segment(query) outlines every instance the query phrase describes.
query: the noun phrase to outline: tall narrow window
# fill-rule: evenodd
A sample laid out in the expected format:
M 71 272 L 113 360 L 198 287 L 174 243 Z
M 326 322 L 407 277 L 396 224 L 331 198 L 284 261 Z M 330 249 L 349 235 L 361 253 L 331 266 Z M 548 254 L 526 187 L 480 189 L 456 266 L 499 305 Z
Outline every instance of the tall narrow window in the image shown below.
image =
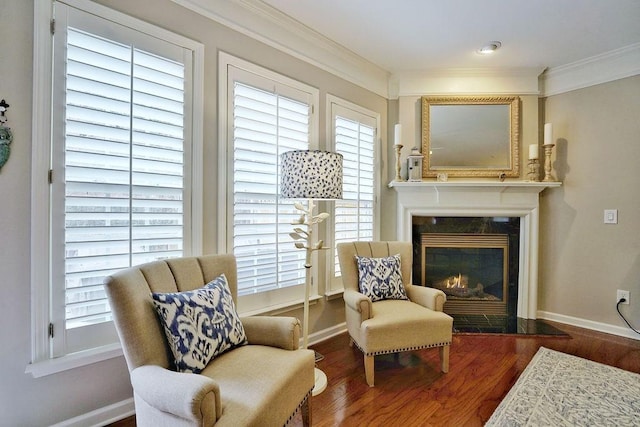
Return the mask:
M 110 320 L 111 316 L 102 285 L 104 276 L 130 266 L 154 260 L 182 256 L 184 231 L 183 190 L 184 155 L 183 142 L 184 65 L 180 63 L 69 27 L 67 34 L 67 85 L 64 155 L 64 182 L 58 181 L 64 188 L 65 300 L 67 329 Z
M 229 103 L 228 109 L 230 128 L 228 151 L 231 157 L 228 201 L 232 222 L 228 228 L 227 245 L 236 257 L 238 268 L 238 292 L 240 296 L 240 308 L 243 312 L 264 310 L 295 301 L 301 297 L 299 293 L 305 278 L 305 252 L 296 248 L 290 235 L 292 224 L 299 216 L 293 205 L 293 201 L 279 198 L 280 176 L 280 155 L 286 151 L 309 149 L 313 129 L 312 98 L 310 94 L 279 80 L 277 76 L 266 76 L 231 67 L 228 79 Z
M 234 83 L 234 204 L 233 249 L 238 265 L 238 290 L 240 294 L 256 293 L 300 284 L 304 277 L 304 253 L 293 246 L 289 235 L 291 221 L 296 218 L 291 201 L 279 199 L 279 155 L 285 151 L 309 149 L 309 105 L 304 103 L 237 82 Z
M 127 267 L 151 261 L 191 254 L 192 200 L 190 192 L 196 178 L 191 176 L 192 130 L 191 118 L 192 52 L 186 48 L 61 4 L 57 4 L 54 43 L 54 103 L 52 128 L 51 233 L 51 323 L 54 327 L 52 356 L 56 356 L 116 341 L 110 309 L 103 286 L 105 276 Z
M 343 199 L 335 201 L 334 228 L 334 246 L 341 242 L 373 240 L 377 234 L 375 226 L 376 222 L 376 175 L 375 170 L 376 160 L 376 132 L 378 119 L 376 114 L 337 98 L 331 97 L 329 103 L 331 110 L 333 141 L 335 151 L 343 155 Z M 337 255 L 334 250 L 333 263 L 334 278 L 340 276 L 340 270 Z M 336 287 L 334 282 L 332 289 Z

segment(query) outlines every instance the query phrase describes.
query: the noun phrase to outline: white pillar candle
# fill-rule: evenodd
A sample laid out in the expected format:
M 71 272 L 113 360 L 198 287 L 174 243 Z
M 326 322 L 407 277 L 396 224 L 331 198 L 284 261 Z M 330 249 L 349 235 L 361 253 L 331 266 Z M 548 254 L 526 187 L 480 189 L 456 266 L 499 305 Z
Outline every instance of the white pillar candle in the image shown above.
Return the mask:
M 553 144 L 553 133 L 552 124 L 550 123 L 545 123 L 544 128 L 544 143 L 545 145 L 549 144 Z
M 401 137 L 402 129 L 401 124 L 396 124 L 394 130 L 394 144 L 396 145 L 400 145 L 401 143 Z
M 529 147 L 529 159 L 538 159 L 539 157 L 539 155 L 538 144 L 531 144 Z

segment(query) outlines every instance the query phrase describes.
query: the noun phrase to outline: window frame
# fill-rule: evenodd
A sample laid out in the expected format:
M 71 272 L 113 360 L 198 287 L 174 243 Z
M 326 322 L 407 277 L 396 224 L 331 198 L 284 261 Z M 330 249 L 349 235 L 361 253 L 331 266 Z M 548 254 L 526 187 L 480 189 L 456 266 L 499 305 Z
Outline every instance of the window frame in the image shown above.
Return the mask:
M 34 4 L 33 93 L 32 149 L 31 222 L 31 362 L 25 371 L 39 377 L 122 355 L 120 343 L 111 343 L 72 353 L 56 351 L 54 355 L 49 330 L 54 315 L 50 302 L 55 289 L 50 282 L 51 270 L 50 263 L 41 260 L 51 260 L 51 194 L 50 179 L 53 123 L 52 118 L 53 104 L 52 93 L 54 85 L 53 66 L 53 34 L 51 28 L 55 28 L 54 4 L 58 3 L 91 15 L 95 15 L 119 25 L 181 47 L 191 52 L 191 87 L 190 102 L 185 103 L 185 114 L 188 118 L 184 139 L 191 142 L 185 149 L 185 164 L 191 167 L 185 171 L 185 204 L 190 204 L 184 210 L 190 210 L 190 232 L 185 227 L 185 242 L 190 242 L 189 247 L 185 247 L 185 253 L 198 254 L 202 252 L 203 206 L 202 194 L 203 152 L 204 60 L 204 45 L 193 40 L 87 0 L 35 0 Z M 66 331 L 53 331 L 58 335 Z
M 326 101 L 326 118 L 327 134 L 329 138 L 330 150 L 336 151 L 336 138 L 335 117 L 339 111 L 348 113 L 350 117 L 344 117 L 362 123 L 371 119 L 375 122 L 373 156 L 374 154 L 373 195 L 374 199 L 373 214 L 373 240 L 379 240 L 380 232 L 380 208 L 379 204 L 380 194 L 380 183 L 382 178 L 381 157 L 381 144 L 380 135 L 381 117 L 379 113 L 331 94 L 327 94 Z M 325 295 L 332 297 L 343 293 L 344 287 L 340 276 L 336 276 L 334 261 L 336 255 L 335 230 L 335 215 L 333 215 L 327 225 L 327 241 L 329 248 L 326 267 L 327 287 Z M 333 208 L 335 214 L 335 204 Z
M 306 93 L 311 107 L 309 129 L 310 134 L 309 149 L 318 149 L 318 136 L 319 122 L 317 105 L 319 105 L 319 90 L 306 84 L 227 53 L 221 50 L 218 55 L 219 123 L 218 132 L 219 148 L 218 178 L 219 182 L 218 191 L 218 249 L 232 254 L 233 246 L 233 207 L 231 198 L 233 194 L 229 185 L 233 180 L 233 133 L 229 130 L 233 129 L 233 114 L 231 113 L 233 105 L 233 77 L 237 75 L 248 75 L 248 81 L 238 79 L 237 81 L 250 85 L 256 80 L 270 81 L 274 91 L 279 88 L 278 92 L 286 97 L 288 91 Z M 274 314 L 288 310 L 302 304 L 304 297 L 304 282 L 297 285 L 249 295 L 239 295 L 237 309 L 243 315 Z M 315 301 L 321 297 L 318 291 L 318 269 L 313 269 L 310 300 Z M 314 252 L 312 264 L 318 266 L 318 255 Z

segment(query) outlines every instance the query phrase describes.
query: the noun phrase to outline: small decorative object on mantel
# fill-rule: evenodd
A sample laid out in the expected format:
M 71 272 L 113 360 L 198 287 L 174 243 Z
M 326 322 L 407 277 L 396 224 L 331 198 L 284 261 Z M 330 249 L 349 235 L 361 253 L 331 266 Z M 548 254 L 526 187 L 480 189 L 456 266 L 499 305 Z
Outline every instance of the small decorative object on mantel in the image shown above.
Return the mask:
M 396 160 L 396 167 L 395 165 L 396 170 L 395 181 L 399 182 L 403 181 L 401 174 L 401 151 L 403 147 L 401 143 L 401 125 L 396 123 L 394 130 L 394 144 Z
M 0 102 L 0 170 L 7 161 L 10 155 L 10 145 L 12 141 L 13 137 L 12 133 L 9 127 L 5 126 L 7 119 L 5 114 L 9 106 L 3 98 Z
M 544 143 L 543 145 L 545 157 L 545 161 L 544 166 L 545 174 L 543 180 L 545 182 L 553 182 L 556 180 L 552 173 L 552 166 L 551 157 L 553 148 L 555 145 L 553 142 L 553 132 L 551 123 L 545 123 L 544 128 Z
M 539 171 L 539 148 L 538 144 L 531 144 L 529 147 L 528 172 L 528 180 L 531 182 L 540 182 Z
M 422 181 L 422 174 L 423 156 L 420 151 L 418 147 L 414 147 L 411 152 L 407 159 L 408 163 L 408 168 L 407 166 L 408 174 L 408 182 L 418 182 Z

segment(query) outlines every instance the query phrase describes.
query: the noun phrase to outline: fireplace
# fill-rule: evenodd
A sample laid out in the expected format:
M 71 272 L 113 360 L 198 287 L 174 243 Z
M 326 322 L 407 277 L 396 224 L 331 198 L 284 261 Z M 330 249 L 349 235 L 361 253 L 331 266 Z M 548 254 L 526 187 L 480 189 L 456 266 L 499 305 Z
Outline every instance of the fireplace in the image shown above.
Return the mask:
M 493 234 L 509 234 L 507 295 L 506 300 L 508 311 L 512 309 L 520 319 L 536 319 L 538 284 L 538 242 L 539 194 L 547 187 L 559 187 L 561 183 L 551 182 L 499 181 L 457 181 L 441 182 L 426 180 L 421 182 L 392 182 L 388 185 L 397 193 L 397 240 L 410 241 L 417 238 L 413 224 L 416 220 L 428 223 L 432 218 L 445 217 L 474 217 L 481 224 L 479 230 Z M 511 232 L 495 231 L 500 229 L 499 224 L 508 218 L 510 226 L 518 229 L 519 234 L 511 237 Z M 472 230 L 455 229 L 451 231 L 441 230 L 434 231 L 424 230 L 419 233 L 478 233 Z M 421 267 L 421 262 L 414 262 L 413 283 L 421 282 L 422 272 L 414 270 Z M 422 244 L 414 245 L 414 260 L 419 260 Z M 487 222 L 486 218 L 492 218 L 491 224 Z M 512 246 L 515 240 L 517 246 Z
M 412 220 L 413 264 L 413 284 L 441 289 L 447 296 L 444 311 L 450 314 L 487 315 L 510 316 L 515 318 L 518 286 L 520 223 L 519 217 L 448 217 L 414 216 Z
M 469 314 L 506 315 L 508 299 L 508 272 L 509 236 L 505 234 L 478 234 L 422 233 L 420 241 L 421 247 L 420 255 L 421 261 L 421 285 L 442 290 L 447 296 L 445 311 L 451 314 Z

